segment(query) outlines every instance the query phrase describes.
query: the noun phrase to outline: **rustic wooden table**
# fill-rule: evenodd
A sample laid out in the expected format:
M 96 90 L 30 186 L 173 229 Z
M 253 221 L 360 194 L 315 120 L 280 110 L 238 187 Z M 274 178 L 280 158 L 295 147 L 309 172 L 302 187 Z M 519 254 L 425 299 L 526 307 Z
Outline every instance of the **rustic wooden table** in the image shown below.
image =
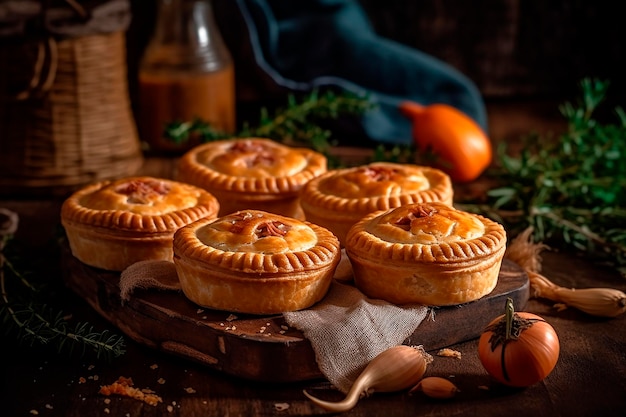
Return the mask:
M 246 380 L 223 373 L 184 358 L 162 353 L 127 339 L 125 355 L 110 362 L 101 361 L 89 356 L 60 354 L 46 347 L 17 344 L 14 338 L 3 333 L 0 360 L 0 415 L 13 417 L 33 415 L 50 416 L 244 416 L 263 415 L 284 416 L 329 414 L 308 401 L 302 393 L 303 388 L 326 399 L 339 399 L 342 395 L 322 379 L 285 383 L 270 383 Z M 493 382 L 483 369 L 477 355 L 477 339 L 450 346 L 462 354 L 461 359 L 437 357 L 427 370 L 427 375 L 448 377 L 462 390 L 454 399 L 444 401 L 430 399 L 418 393 L 375 394 L 362 400 L 347 416 L 442 416 L 461 415 L 484 416 L 623 416 L 626 412 L 626 315 L 611 319 L 594 318 L 573 309 L 558 312 L 547 301 L 531 299 L 524 310 L 541 315 L 556 329 L 562 347 L 556 368 L 544 381 L 525 389 L 507 389 Z M 584 259 L 556 251 L 544 252 L 544 273 L 558 284 L 570 287 L 606 286 L 626 291 L 626 282 L 615 270 L 594 263 L 592 259 Z M 42 257 L 41 248 L 58 228 L 60 200 L 50 199 L 14 199 L 4 198 L 0 205 L 18 212 L 21 218 L 19 237 L 33 247 L 33 257 Z M 491 108 L 492 135 L 503 138 L 538 127 L 548 128 L 552 124 L 538 124 L 543 116 L 541 106 L 534 106 L 521 113 L 515 106 L 499 105 Z M 102 318 L 82 299 L 68 289 L 63 288 L 60 267 L 52 261 L 47 279 L 56 284 L 69 312 L 77 319 L 89 322 L 102 329 L 118 330 Z M 163 403 L 153 406 L 137 400 L 117 396 L 107 397 L 98 393 L 101 386 L 114 382 L 121 376 L 132 378 L 136 387 L 150 389 L 163 398 Z M 175 166 L 171 159 L 150 158 L 143 169 L 150 175 L 166 175 Z

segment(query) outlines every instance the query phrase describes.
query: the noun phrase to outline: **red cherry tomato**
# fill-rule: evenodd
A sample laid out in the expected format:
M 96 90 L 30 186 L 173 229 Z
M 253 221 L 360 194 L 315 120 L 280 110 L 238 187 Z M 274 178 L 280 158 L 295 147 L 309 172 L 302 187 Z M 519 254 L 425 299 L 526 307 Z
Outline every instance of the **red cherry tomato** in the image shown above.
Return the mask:
M 513 312 L 512 299 L 507 299 L 507 312 L 492 321 L 481 335 L 478 344 L 478 352 L 480 360 L 486 371 L 496 380 L 505 385 L 516 387 L 526 387 L 541 381 L 551 373 L 558 361 L 560 346 L 558 337 L 553 327 L 540 316 L 526 312 Z

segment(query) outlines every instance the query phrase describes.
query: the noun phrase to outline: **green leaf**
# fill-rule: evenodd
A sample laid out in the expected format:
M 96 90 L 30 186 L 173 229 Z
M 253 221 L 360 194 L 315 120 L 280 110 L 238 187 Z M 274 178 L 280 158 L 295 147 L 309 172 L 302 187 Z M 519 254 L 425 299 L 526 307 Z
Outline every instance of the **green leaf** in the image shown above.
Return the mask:
M 509 230 L 523 230 L 529 226 L 534 227 L 535 240 L 547 240 L 551 246 L 585 252 L 596 259 L 611 262 L 620 270 L 625 270 L 626 262 L 626 193 L 622 192 L 626 184 L 626 115 L 620 106 L 615 109 L 616 123 L 599 122 L 595 117 L 595 112 L 606 98 L 609 82 L 584 78 L 580 83 L 581 97 L 577 103 L 564 103 L 559 108 L 567 123 L 566 131 L 556 137 L 542 136 L 531 134 L 523 138 L 523 146 L 517 154 L 510 151 L 505 142 L 497 151 L 499 169 L 494 172 L 499 184 L 487 192 L 488 203 L 482 205 L 482 213 L 494 219 L 494 210 L 503 213 L 509 211 L 526 213 L 525 217 L 500 215 Z

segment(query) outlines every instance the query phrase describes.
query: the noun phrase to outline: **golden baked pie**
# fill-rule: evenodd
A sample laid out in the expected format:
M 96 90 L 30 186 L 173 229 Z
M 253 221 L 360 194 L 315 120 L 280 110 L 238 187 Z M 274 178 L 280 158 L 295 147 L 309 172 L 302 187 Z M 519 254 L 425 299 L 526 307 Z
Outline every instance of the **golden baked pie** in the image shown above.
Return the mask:
M 192 301 L 201 306 L 214 309 L 253 314 L 271 314 L 307 308 L 323 298 L 327 292 L 340 259 L 339 241 L 331 232 L 319 226 L 292 218 L 256 210 L 245 210 L 226 215 L 214 220 L 202 219 L 177 231 L 174 237 L 174 261 L 183 292 Z
M 113 181 L 103 181 L 89 185 L 77 191 L 64 201 L 61 211 L 61 220 L 66 232 L 72 254 L 83 263 L 102 269 L 121 271 L 136 262 L 144 260 L 173 260 L 173 235 L 177 229 L 204 217 L 216 218 L 219 208 L 218 200 L 207 191 L 197 187 L 175 181 L 144 176 L 126 178 Z
M 181 157 L 178 168 L 178 180 L 199 186 L 214 194 L 220 203 L 220 216 L 244 209 L 254 209 L 271 212 L 300 219 L 304 218 L 298 200 L 299 192 L 306 182 L 327 171 L 327 161 L 325 156 L 309 149 L 288 147 L 270 139 L 258 138 L 247 138 L 210 142 L 193 148 Z
M 408 164 L 400 164 L 384 162 L 378 162 L 366 165 L 329 171 L 308 182 L 302 190 L 300 203 L 307 220 L 325 227 L 334 232 L 344 245 L 346 234 L 352 225 L 369 213 L 380 210 L 385 210 L 407 204 L 436 201 L 451 205 L 453 201 L 453 188 L 449 176 L 439 169 Z
M 417 303 L 435 306 L 460 304 L 478 299 L 492 291 L 496 285 L 506 246 L 506 234 L 502 225 L 482 216 L 462 211 L 441 203 L 432 202 L 412 204 L 389 210 L 372 213 L 353 226 L 347 235 L 346 252 L 352 264 L 355 284 L 363 293 L 372 298 L 382 299 L 396 304 Z

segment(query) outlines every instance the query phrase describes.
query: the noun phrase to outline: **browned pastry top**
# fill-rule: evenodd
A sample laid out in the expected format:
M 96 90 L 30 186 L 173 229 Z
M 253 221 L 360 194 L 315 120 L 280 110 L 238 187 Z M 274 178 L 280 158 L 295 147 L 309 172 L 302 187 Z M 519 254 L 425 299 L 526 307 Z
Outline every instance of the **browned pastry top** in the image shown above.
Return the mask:
M 64 202 L 61 213 L 63 221 L 98 227 L 143 232 L 160 232 L 173 231 L 180 227 L 207 215 L 215 216 L 219 208 L 219 203 L 213 195 L 202 189 L 188 184 L 169 180 L 144 176 L 125 178 L 113 181 L 103 181 L 89 185 L 74 193 Z
M 313 207 L 323 207 L 327 209 L 346 210 L 354 210 L 360 212 L 370 212 L 374 210 L 382 210 L 410 203 L 433 201 L 441 201 L 452 205 L 453 192 L 450 178 L 443 172 L 433 168 L 407 164 L 401 164 L 385 162 L 379 162 L 366 165 L 329 171 L 308 183 L 301 194 L 301 198 Z
M 347 245 L 352 252 L 368 252 L 375 246 L 378 253 L 384 253 L 389 260 L 408 261 L 418 259 L 422 262 L 455 262 L 489 255 L 502 249 L 506 242 L 506 234 L 503 227 L 496 222 L 478 215 L 458 210 L 448 205 L 436 202 L 406 205 L 384 212 L 378 212 L 367 216 L 349 232 Z
M 312 269 L 328 265 L 336 257 L 339 250 L 338 240 L 331 232 L 314 224 L 275 214 L 256 210 L 244 210 L 227 215 L 214 220 L 199 221 L 176 232 L 174 240 L 175 253 L 181 257 L 192 258 L 219 267 L 247 272 L 272 273 L 299 270 L 303 268 Z
M 259 138 L 240 138 L 206 143 L 189 150 L 181 159 L 179 165 L 179 176 L 181 180 L 209 189 L 227 190 L 232 192 L 265 193 L 297 192 L 309 180 L 326 171 L 326 156 L 309 149 L 290 147 L 269 139 Z

